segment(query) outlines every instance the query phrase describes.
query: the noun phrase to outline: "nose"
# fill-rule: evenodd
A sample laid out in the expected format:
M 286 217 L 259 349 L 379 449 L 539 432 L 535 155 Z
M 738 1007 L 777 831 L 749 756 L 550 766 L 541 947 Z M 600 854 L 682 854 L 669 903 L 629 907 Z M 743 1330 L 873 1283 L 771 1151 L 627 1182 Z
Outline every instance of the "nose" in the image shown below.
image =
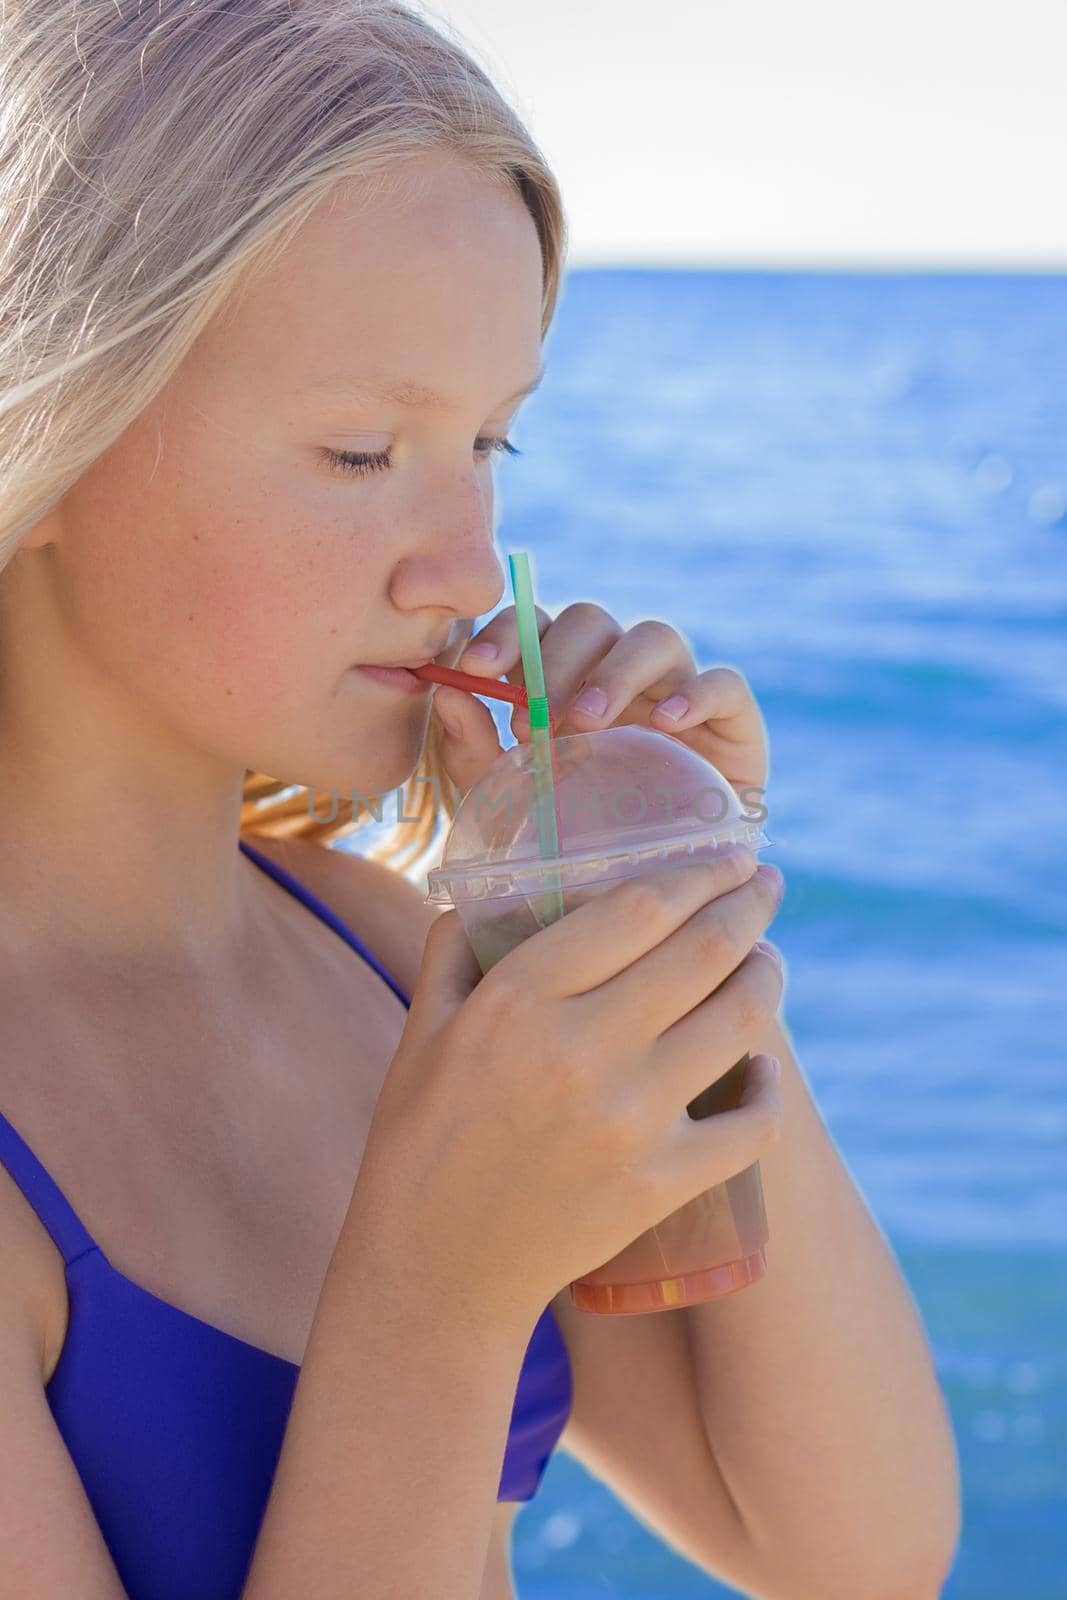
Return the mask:
M 495 544 L 495 499 L 491 483 L 483 482 L 484 471 L 476 477 L 464 476 L 426 510 L 421 519 L 421 537 L 414 541 L 408 559 L 398 563 L 393 576 L 394 600 L 405 609 L 441 608 L 463 618 L 477 617 L 494 609 L 505 592 L 506 575 Z

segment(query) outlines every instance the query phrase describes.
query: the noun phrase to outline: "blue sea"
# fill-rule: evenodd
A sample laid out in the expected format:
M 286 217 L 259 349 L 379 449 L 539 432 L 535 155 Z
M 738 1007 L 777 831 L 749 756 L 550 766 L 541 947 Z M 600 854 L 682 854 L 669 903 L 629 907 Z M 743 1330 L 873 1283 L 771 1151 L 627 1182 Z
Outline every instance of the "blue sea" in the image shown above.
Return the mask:
M 524 456 L 498 465 L 500 551 L 530 551 L 539 602 L 553 613 L 579 598 L 598 601 L 625 625 L 658 615 L 688 636 L 700 667 L 726 662 L 743 669 L 762 704 L 771 739 L 768 830 L 788 888 L 771 934 L 789 963 L 785 1014 L 821 1112 L 856 1183 L 889 1239 L 923 1316 L 952 1415 L 964 1480 L 964 1532 L 947 1600 L 1065 1600 L 1067 1576 L 1067 277 L 573 270 L 546 347 L 548 377 L 512 433 Z M 513 1571 L 520 1600 L 736 1596 L 661 1543 L 570 1456 L 556 1452 L 539 1493 L 515 1521 Z

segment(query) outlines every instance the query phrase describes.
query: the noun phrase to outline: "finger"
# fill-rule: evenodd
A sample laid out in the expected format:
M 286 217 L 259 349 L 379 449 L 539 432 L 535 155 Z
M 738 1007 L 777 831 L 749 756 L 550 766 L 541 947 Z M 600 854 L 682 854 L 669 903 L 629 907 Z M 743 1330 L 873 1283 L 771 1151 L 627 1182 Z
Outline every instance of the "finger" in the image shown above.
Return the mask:
M 481 778 L 501 753 L 502 747 L 491 711 L 477 696 L 447 685 L 435 685 L 432 712 L 441 726 L 441 755 L 447 778 L 465 795 Z
M 559 727 L 563 725 L 567 705 L 591 673 L 598 673 L 600 664 L 610 653 L 623 634 L 622 625 L 601 606 L 589 603 L 576 603 L 562 612 L 546 635 L 542 645 L 546 690 L 550 704 L 556 712 Z M 519 706 L 512 717 L 512 729 L 516 736 L 529 737 L 529 714 Z
M 486 626 L 469 640 L 455 665 L 457 670 L 499 678 L 511 673 L 521 661 L 515 606 L 513 605 L 496 614 Z M 541 606 L 535 606 L 539 637 L 543 638 L 554 619 Z M 483 653 L 490 647 L 494 652 L 491 656 Z
M 595 1011 L 595 1027 L 603 1030 L 603 988 L 686 922 L 707 901 L 737 886 L 756 872 L 756 857 L 739 843 L 704 858 L 670 862 L 622 882 L 613 882 L 554 922 L 543 927 L 504 956 L 493 969 L 498 982 L 514 982 L 525 990 L 534 981 L 543 988 L 547 998 L 574 998 L 576 1026 Z
M 691 678 L 694 661 L 689 647 L 678 631 L 664 621 L 649 619 L 638 623 L 621 634 L 603 657 L 590 668 L 584 682 L 575 686 L 578 692 L 569 697 L 563 708 L 565 717 L 574 727 L 583 731 L 608 724 L 642 695 L 658 700 L 672 692 L 676 684 Z M 597 690 L 601 698 L 601 709 L 584 707 L 578 703 Z
M 645 955 L 596 991 L 618 1023 L 621 1037 L 628 1037 L 637 1018 L 649 1037 L 667 1034 L 712 994 L 745 959 L 776 914 L 779 902 L 774 869 L 761 866 L 740 883 L 724 881 L 721 891 L 694 910 L 693 914 Z M 724 1070 L 743 1053 L 744 1046 L 724 1061 Z
M 777 1058 L 761 1053 L 753 1055 L 746 1070 L 746 1080 L 736 1107 L 698 1121 L 690 1118 L 684 1108 L 673 1125 L 667 1145 L 659 1161 L 665 1187 L 680 1196 L 679 1206 L 718 1183 L 741 1172 L 769 1153 L 780 1137 L 783 1119 L 783 1105 L 779 1077 L 771 1063 Z
M 458 911 L 451 909 L 440 913 L 430 925 L 425 941 L 417 986 L 412 998 L 412 1016 L 416 1021 L 434 1028 L 447 1022 L 478 985 L 483 975 Z
M 586 602 L 576 602 L 566 608 L 544 628 L 539 627 L 546 694 L 550 705 L 556 714 L 578 688 L 585 677 L 607 653 L 622 633 L 621 624 L 600 606 Z M 500 624 L 499 654 L 492 663 L 491 670 L 495 676 L 505 676 L 511 682 L 525 684 L 514 606 L 494 619 L 493 625 Z M 517 738 L 529 739 L 529 715 L 524 708 L 516 707 L 511 717 L 511 728 Z M 466 662 L 464 657 L 459 664 L 464 671 Z
M 757 943 L 737 967 L 712 993 L 660 1036 L 654 1048 L 654 1102 L 668 1115 L 685 1106 L 726 1073 L 764 1033 L 779 1011 L 784 985 L 784 969 L 771 944 Z
M 651 709 L 650 717 L 656 717 L 658 725 L 671 731 L 683 726 L 691 726 L 707 721 L 724 722 L 736 717 L 750 714 L 757 709 L 755 697 L 745 677 L 733 668 L 722 666 L 708 669 L 673 686 L 667 696 Z M 686 701 L 684 710 L 675 701 Z M 663 710 L 665 703 L 671 707 L 669 713 Z

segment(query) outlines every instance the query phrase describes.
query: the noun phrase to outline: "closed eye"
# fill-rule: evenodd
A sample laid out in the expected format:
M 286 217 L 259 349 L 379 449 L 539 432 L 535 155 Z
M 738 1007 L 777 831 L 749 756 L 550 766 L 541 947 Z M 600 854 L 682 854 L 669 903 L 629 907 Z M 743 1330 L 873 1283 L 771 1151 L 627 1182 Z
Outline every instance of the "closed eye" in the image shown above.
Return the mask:
M 390 452 L 364 453 L 337 451 L 325 448 L 321 453 L 332 467 L 346 474 L 358 476 L 367 476 L 376 471 L 387 469 L 391 463 Z M 483 460 L 490 460 L 494 454 L 503 452 L 513 456 L 524 454 L 506 438 L 480 438 L 475 441 L 475 450 Z

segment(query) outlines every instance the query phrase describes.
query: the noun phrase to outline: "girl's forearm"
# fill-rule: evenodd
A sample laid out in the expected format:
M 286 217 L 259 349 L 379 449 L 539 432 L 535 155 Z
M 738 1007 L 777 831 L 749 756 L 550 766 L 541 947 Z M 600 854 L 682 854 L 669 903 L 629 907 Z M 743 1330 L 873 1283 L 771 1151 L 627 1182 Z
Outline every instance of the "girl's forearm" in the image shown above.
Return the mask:
M 713 1453 L 755 1547 L 765 1553 L 766 1594 L 796 1600 L 935 1600 L 951 1566 L 959 1534 L 960 1509 L 958 1463 L 952 1430 L 919 1313 L 883 1234 L 872 1218 L 822 1121 L 779 1018 L 752 1049 L 774 1053 L 781 1062 L 784 1115 L 780 1139 L 760 1165 L 770 1235 L 765 1278 L 737 1293 L 685 1311 L 703 1418 Z
M 480 1316 L 433 1284 L 434 1261 L 422 1261 L 413 1240 L 381 1250 L 370 1247 L 371 1219 L 351 1208 L 324 1281 L 242 1600 L 348 1600 L 357 1594 L 363 1600 L 472 1600 L 482 1589 L 509 1423 L 530 1329 L 510 1327 L 489 1312 Z

